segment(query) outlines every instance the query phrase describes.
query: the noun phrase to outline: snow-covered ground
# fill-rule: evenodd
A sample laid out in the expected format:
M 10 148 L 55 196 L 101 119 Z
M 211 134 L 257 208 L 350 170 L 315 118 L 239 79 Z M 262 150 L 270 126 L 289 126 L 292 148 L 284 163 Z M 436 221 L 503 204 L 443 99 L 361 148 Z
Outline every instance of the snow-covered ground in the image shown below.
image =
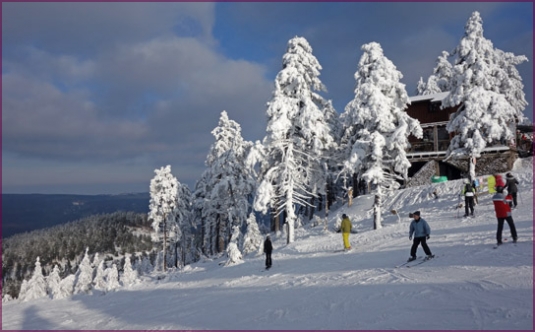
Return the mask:
M 162 280 L 151 277 L 132 287 L 103 295 L 77 295 L 69 299 L 57 300 L 43 299 L 24 303 L 13 301 L 2 304 L 2 330 L 89 329 L 93 330 L 204 329 L 230 330 L 247 329 L 287 330 L 296 329 L 401 329 L 405 330 L 456 329 L 474 329 L 533 330 L 533 159 L 517 160 L 513 172 L 520 181 L 519 207 L 512 212 L 519 236 L 519 244 L 511 243 L 509 228 L 505 224 L 504 235 L 509 241 L 495 251 L 496 220 L 489 194 L 480 195 L 475 218 L 456 218 L 465 212 L 456 210 L 461 181 L 454 181 L 398 191 L 387 200 L 384 209 L 384 228 L 372 231 L 371 211 L 364 211 L 371 206 L 371 196 L 358 197 L 350 208 L 346 206 L 330 213 L 328 231 L 321 226 L 297 229 L 295 242 L 286 246 L 283 234 L 275 238 L 272 270 L 263 272 L 263 256 L 248 256 L 243 264 L 227 267 L 220 266 L 221 259 L 196 263 L 183 270 L 170 273 Z M 409 212 L 420 210 L 432 229 L 429 245 L 436 258 L 423 264 L 410 268 L 396 266 L 407 260 L 411 243 L 408 238 Z M 343 212 L 347 213 L 359 231 L 349 237 L 354 250 L 347 252 L 336 251 L 343 247 L 341 234 L 331 231 Z M 440 199 L 433 199 L 432 192 L 436 189 Z M 392 214 L 390 210 L 396 210 L 399 216 Z M 420 247 L 417 255 L 424 255 Z

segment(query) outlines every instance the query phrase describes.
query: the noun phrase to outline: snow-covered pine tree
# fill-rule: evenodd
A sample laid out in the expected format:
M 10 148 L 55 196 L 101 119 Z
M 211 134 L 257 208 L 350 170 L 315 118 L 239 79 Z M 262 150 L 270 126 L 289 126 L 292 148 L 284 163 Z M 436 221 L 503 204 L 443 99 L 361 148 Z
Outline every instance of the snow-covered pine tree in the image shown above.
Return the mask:
M 127 287 L 131 286 L 135 284 L 138 278 L 137 271 L 132 268 L 130 255 L 126 255 L 125 260 L 124 268 L 123 269 L 123 273 L 120 280 L 123 285 L 123 286 Z
M 421 76 L 417 84 L 416 91 L 416 95 L 422 95 L 426 94 L 426 89 L 427 85 L 426 82 L 424 82 L 422 77 Z
M 327 176 L 325 167 L 327 150 L 334 146 L 333 129 L 330 125 L 331 116 L 326 109 L 329 103 L 315 91 L 326 90 L 319 78 L 321 67 L 306 39 L 301 37 L 294 37 L 288 41 L 287 51 L 283 57 L 282 69 L 277 75 L 272 99 L 268 103 L 267 113 L 268 117 L 267 134 L 263 141 L 265 158 L 261 162 L 260 172 L 261 182 L 257 190 L 254 206 L 256 210 L 267 213 L 269 206 L 277 216 L 286 211 L 287 243 L 293 242 L 296 217 L 296 207 L 310 205 L 309 201 L 314 197 L 325 192 L 325 185 Z
M 417 137 L 422 137 L 422 129 L 419 125 L 419 121 L 408 116 L 405 110 L 410 102 L 404 84 L 400 83 L 402 75 L 390 60 L 384 56 L 381 46 L 376 41 L 362 46 L 363 54 L 359 62 L 358 69 L 355 75 L 356 82 L 355 97 L 346 107 L 344 112 L 341 116 L 345 129 L 342 144 L 345 149 L 345 159 L 342 171 L 348 174 L 358 173 L 358 179 L 364 179 L 366 183 L 375 185 L 374 222 L 374 228 L 381 228 L 381 202 L 384 192 L 397 189 L 399 185 L 398 180 L 406 180 L 408 169 L 411 165 L 406 156 L 406 151 L 409 147 L 408 136 L 412 134 Z
M 21 285 L 18 296 L 18 300 L 23 301 L 25 300 L 26 294 L 28 290 L 28 281 L 24 279 L 23 279 L 21 283 Z
M 65 298 L 70 296 L 73 295 L 75 280 L 76 279 L 75 275 L 71 274 L 61 280 L 60 285 L 60 292 L 57 297 L 58 299 L 61 298 Z
M 59 267 L 55 264 L 53 269 L 46 279 L 47 287 L 47 294 L 48 294 L 50 298 L 55 299 L 59 297 L 61 292 L 60 287 L 61 280 Z
M 93 268 L 90 261 L 88 252 L 90 248 L 86 248 L 85 254 L 78 268 L 76 275 L 76 281 L 74 287 L 74 294 L 83 293 L 90 293 L 92 288 L 93 276 Z
M 425 83 L 421 77 L 417 87 L 417 95 L 424 95 L 433 94 L 450 91 L 451 87 L 452 71 L 452 64 L 448 61 L 449 53 L 444 50 L 437 60 L 437 64 L 433 71 L 433 75 L 430 75 L 426 83 Z
M 176 234 L 178 226 L 176 220 L 178 197 L 178 192 L 179 184 L 177 180 L 171 173 L 171 165 L 154 170 L 156 176 L 150 181 L 150 190 L 149 219 L 152 220 L 152 225 L 157 237 L 163 232 L 163 270 L 166 271 L 168 263 L 167 258 L 168 245 L 167 237 L 169 232 Z
M 192 212 L 193 200 L 192 194 L 189 188 L 185 185 L 178 182 L 178 195 L 176 219 L 178 227 L 175 235 L 176 239 L 175 244 L 175 267 L 184 266 L 187 264 L 187 258 L 192 241 L 194 241 L 194 236 L 192 232 L 196 225 L 195 225 Z
M 106 291 L 107 286 L 106 275 L 104 266 L 105 260 L 101 260 L 96 270 L 96 275 L 93 282 L 94 284 L 94 289 L 101 291 Z
M 241 226 L 245 222 L 250 205 L 248 200 L 254 189 L 255 181 L 245 162 L 252 144 L 242 138 L 240 124 L 228 118 L 227 111 L 222 111 L 218 125 L 212 132 L 215 138 L 215 142 L 211 147 L 206 160 L 207 169 L 203 174 L 201 180 L 197 183 L 195 193 L 195 206 L 197 217 L 203 220 L 202 228 L 203 240 L 203 253 L 210 254 L 221 253 L 226 249 L 230 239 L 232 227 L 236 225 Z
M 153 271 L 153 267 L 151 263 L 150 259 L 148 255 L 143 255 L 143 256 L 140 263 L 137 267 L 138 273 L 139 275 L 143 275 L 151 273 Z
M 465 26 L 465 32 L 459 44 L 453 52 L 455 59 L 451 83 L 451 93 L 443 102 L 442 107 L 459 107 L 446 127 L 447 131 L 455 134 L 447 151 L 447 159 L 452 158 L 456 159 L 469 158 L 469 172 L 471 179 L 475 178 L 475 161 L 487 145 L 496 143 L 502 140 L 509 140 L 515 136 L 512 128 L 516 121 L 524 117 L 522 113 L 527 103 L 524 97 L 522 81 L 515 66 L 527 60 L 526 56 L 518 56 L 495 49 L 491 41 L 483 37 L 483 29 L 482 20 L 479 12 L 473 12 Z
M 250 253 L 258 252 L 263 243 L 263 237 L 259 229 L 254 213 L 250 213 L 249 217 L 248 217 L 246 222 L 247 224 L 247 228 L 246 232 L 244 236 L 243 247 L 243 254 L 244 256 Z
M 112 267 L 106 268 L 105 272 L 107 276 L 107 285 L 106 289 L 108 292 L 117 289 L 121 287 L 121 286 L 119 282 L 119 277 L 118 270 L 116 264 L 113 264 Z
M 42 272 L 42 268 L 40 262 L 39 257 L 37 257 L 34 272 L 31 278 L 27 283 L 26 288 L 24 292 L 21 291 L 24 295 L 22 299 L 24 301 L 28 301 L 48 296 L 47 295 L 47 284 Z
M 235 225 L 233 226 L 232 235 L 229 244 L 226 250 L 227 258 L 228 258 L 226 264 L 225 262 L 225 266 L 235 265 L 243 262 L 243 257 L 238 247 L 238 244 L 241 233 L 240 232 L 239 226 Z

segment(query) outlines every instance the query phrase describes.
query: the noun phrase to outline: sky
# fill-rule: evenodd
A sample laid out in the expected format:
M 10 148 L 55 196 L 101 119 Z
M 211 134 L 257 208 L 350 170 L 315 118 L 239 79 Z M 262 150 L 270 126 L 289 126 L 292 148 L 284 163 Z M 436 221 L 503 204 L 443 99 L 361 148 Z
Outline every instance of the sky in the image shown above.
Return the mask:
M 173 176 L 192 189 L 205 168 L 205 159 L 214 140 L 211 132 L 217 125 L 222 111 L 241 125 L 243 138 L 250 141 L 263 140 L 267 123 L 266 103 L 270 100 L 288 40 L 297 35 L 306 38 L 323 68 L 320 78 L 328 90 L 321 95 L 331 100 L 339 114 L 354 97 L 355 73 L 363 44 L 374 41 L 380 43 L 386 55 L 402 74 L 409 95 L 413 95 L 419 78 L 428 79 L 442 50 L 452 51 L 463 36 L 465 24 L 473 11 L 479 11 L 483 20 L 484 35 L 499 49 L 528 57 L 529 62 L 517 66 L 524 81 L 528 106 L 524 114 L 533 121 L 533 2 L 442 2 L 438 3 L 280 2 L 162 3 L 2 2 L 2 193 L 113 194 L 132 192 L 147 192 L 155 169 L 171 164 Z
M 14 300 L 2 303 L 2 330 L 303 330 L 401 330 L 405 331 L 454 330 L 516 330 L 533 331 L 533 158 L 517 160 L 512 171 L 519 181 L 519 206 L 512 211 L 519 243 L 512 243 L 509 226 L 505 226 L 502 234 L 507 240 L 496 250 L 496 219 L 490 196 L 485 188 L 480 194 L 474 218 L 458 218 L 457 197 L 462 179 L 401 190 L 384 199 L 385 211 L 396 209 L 401 217 L 384 213 L 383 228 L 373 231 L 373 195 L 355 197 L 352 206 L 338 205 L 330 211 L 327 230 L 320 224 L 314 228 L 309 224 L 296 230 L 296 241 L 286 246 L 284 234 L 272 234 L 273 243 L 272 268 L 265 272 L 263 254 L 250 253 L 238 264 L 226 266 L 226 256 L 207 258 L 181 269 L 142 275 L 136 285 L 121 287 L 105 294 L 95 291 L 91 295 L 79 294 L 63 299 L 41 298 L 25 302 Z M 418 209 L 431 228 L 428 245 L 435 258 L 419 265 L 401 266 L 410 255 L 409 225 L 411 221 L 406 215 Z M 334 231 L 343 213 L 347 214 L 358 233 L 350 233 L 351 251 L 343 252 L 342 236 Z M 424 257 L 424 251 L 419 246 L 417 256 Z M 440 194 L 437 200 L 432 195 L 434 189 Z

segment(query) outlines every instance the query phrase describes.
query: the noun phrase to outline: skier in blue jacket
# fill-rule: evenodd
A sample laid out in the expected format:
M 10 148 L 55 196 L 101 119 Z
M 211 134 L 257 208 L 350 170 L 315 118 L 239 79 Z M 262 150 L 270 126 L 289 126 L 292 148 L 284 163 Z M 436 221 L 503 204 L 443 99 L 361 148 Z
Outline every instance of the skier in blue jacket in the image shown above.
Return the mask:
M 419 245 L 421 244 L 424 251 L 427 256 L 426 258 L 429 259 L 434 257 L 431 252 L 426 242 L 426 240 L 430 238 L 430 234 L 431 230 L 428 224 L 424 219 L 420 217 L 420 211 L 417 211 L 412 214 L 408 215 L 413 218 L 413 220 L 410 225 L 409 240 L 412 240 L 414 235 L 413 245 L 412 245 L 410 253 L 410 257 L 407 261 L 412 261 L 416 259 L 416 252 Z

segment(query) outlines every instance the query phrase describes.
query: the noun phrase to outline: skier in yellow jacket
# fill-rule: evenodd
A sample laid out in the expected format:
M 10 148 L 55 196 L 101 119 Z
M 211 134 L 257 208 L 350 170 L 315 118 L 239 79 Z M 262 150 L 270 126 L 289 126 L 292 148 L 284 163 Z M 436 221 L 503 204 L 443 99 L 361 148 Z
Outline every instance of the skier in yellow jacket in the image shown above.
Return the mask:
M 487 183 L 488 189 L 489 194 L 495 194 L 496 192 L 496 188 L 495 190 L 496 184 L 496 180 L 494 175 L 490 175 L 487 179 Z
M 342 217 L 342 221 L 341 226 L 340 228 L 342 233 L 344 246 L 344 249 L 347 250 L 351 249 L 351 246 L 349 240 L 349 235 L 351 231 L 352 227 L 352 225 L 347 215 L 343 213 Z

